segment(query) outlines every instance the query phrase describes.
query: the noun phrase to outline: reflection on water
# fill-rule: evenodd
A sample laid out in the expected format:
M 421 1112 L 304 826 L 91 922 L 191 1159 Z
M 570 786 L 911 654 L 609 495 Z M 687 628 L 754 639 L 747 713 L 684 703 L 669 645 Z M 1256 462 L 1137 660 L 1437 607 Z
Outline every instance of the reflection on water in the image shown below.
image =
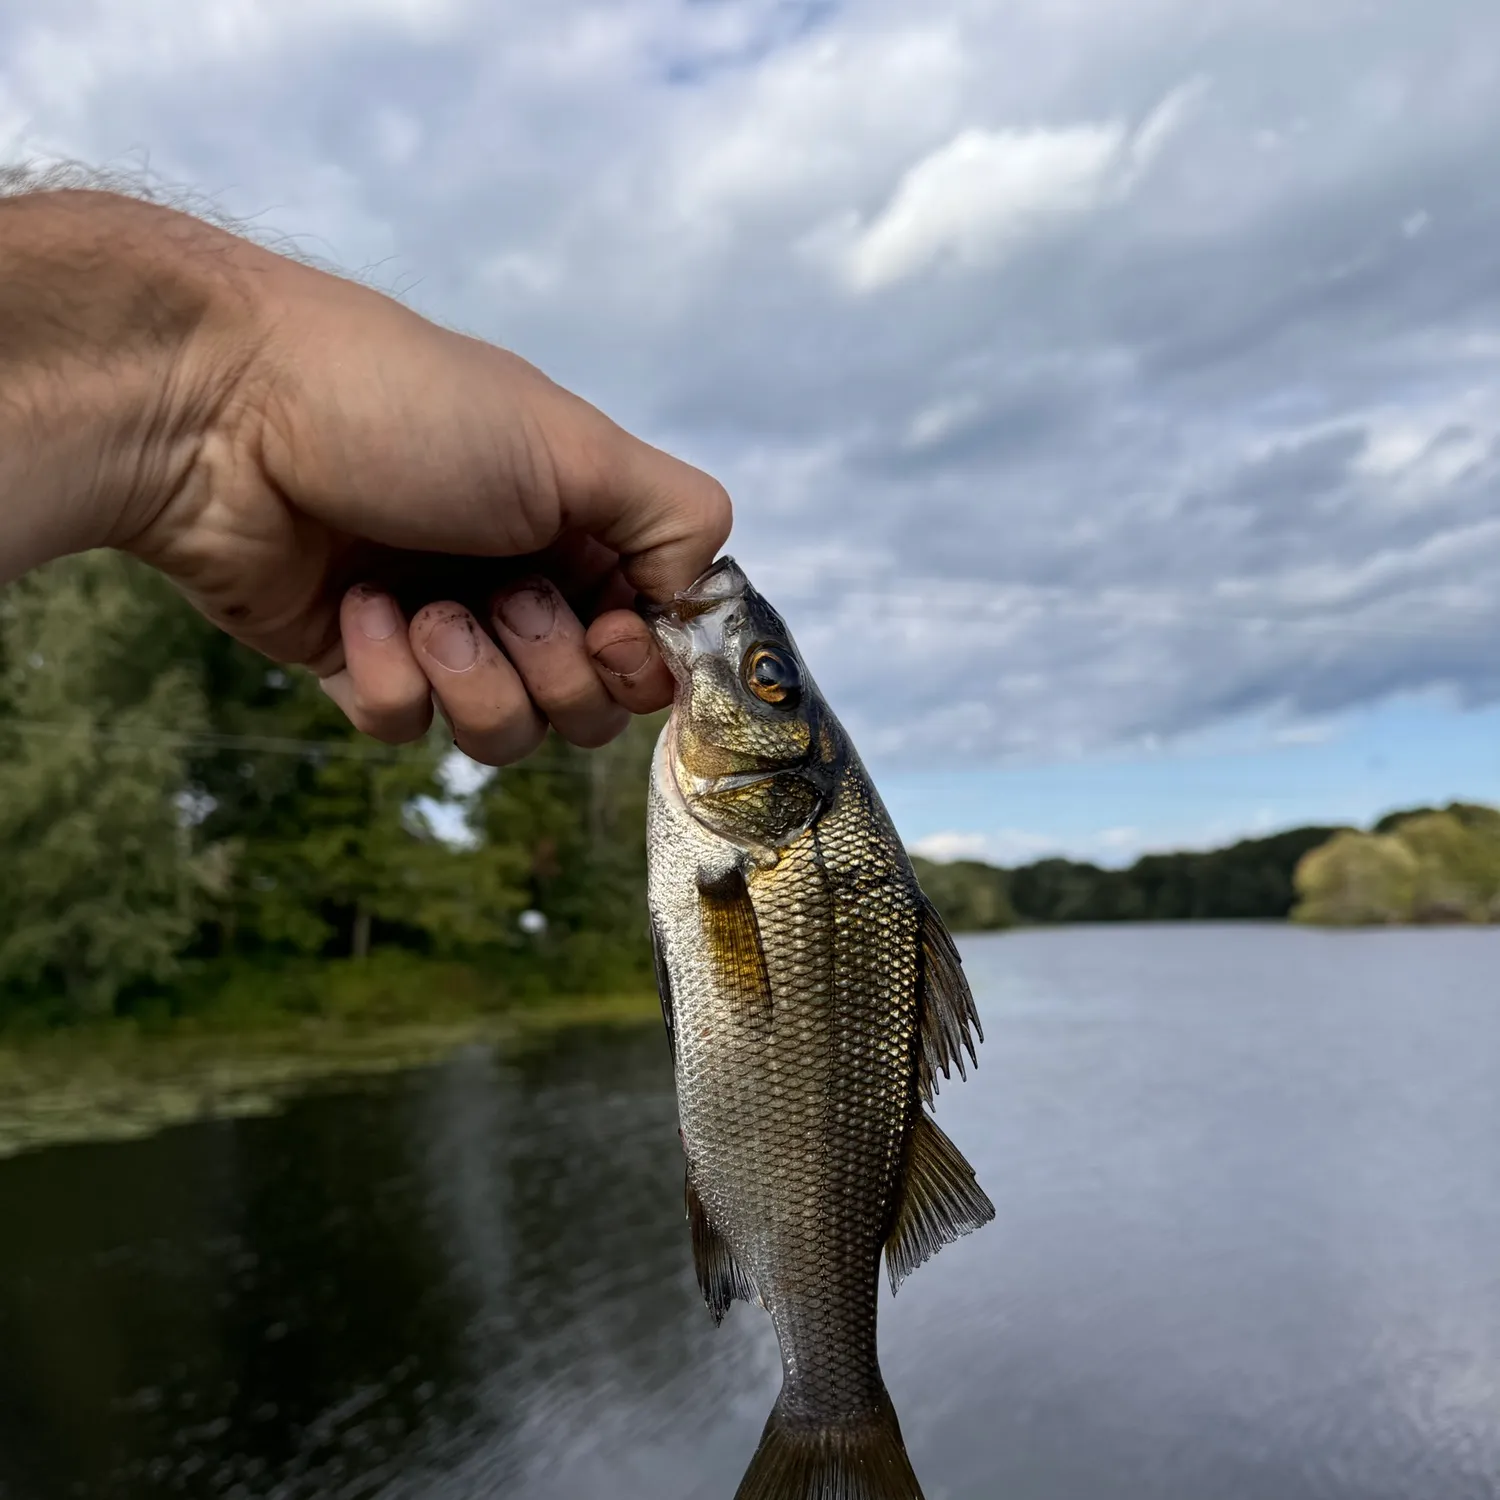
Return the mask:
M 924 1267 L 883 1310 L 882 1358 L 928 1499 L 1469 1500 L 1500 1490 L 1500 932 L 1319 934 L 1269 928 L 1082 929 L 966 941 L 989 1038 L 977 1077 L 941 1096 L 940 1117 L 974 1161 L 1000 1212 L 997 1222 Z M 681 1161 L 663 1037 L 651 1030 L 571 1034 L 516 1055 L 471 1051 L 447 1065 L 308 1097 L 277 1118 L 181 1128 L 142 1143 L 52 1150 L 0 1163 L 0 1498 L 66 1497 L 324 1497 L 728 1500 L 771 1404 L 778 1368 L 765 1316 L 740 1306 L 716 1332 L 693 1288 L 681 1211 Z

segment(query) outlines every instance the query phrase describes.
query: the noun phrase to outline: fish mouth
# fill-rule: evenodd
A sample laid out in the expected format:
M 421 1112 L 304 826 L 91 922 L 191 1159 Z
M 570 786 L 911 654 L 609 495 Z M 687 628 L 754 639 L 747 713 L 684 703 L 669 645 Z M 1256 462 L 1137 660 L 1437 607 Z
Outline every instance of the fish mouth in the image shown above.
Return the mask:
M 639 605 L 639 612 L 651 625 L 664 624 L 682 626 L 724 604 L 742 596 L 748 587 L 748 579 L 733 557 L 726 555 L 717 560 L 687 588 L 676 593 L 671 601 L 660 605 L 646 600 Z

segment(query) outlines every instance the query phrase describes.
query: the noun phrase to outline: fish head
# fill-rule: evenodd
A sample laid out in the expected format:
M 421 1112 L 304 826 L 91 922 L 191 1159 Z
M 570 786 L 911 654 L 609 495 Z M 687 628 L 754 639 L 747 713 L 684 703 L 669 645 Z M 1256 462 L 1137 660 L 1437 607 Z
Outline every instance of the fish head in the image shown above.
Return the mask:
M 678 792 L 694 817 L 720 835 L 747 846 L 779 851 L 811 825 L 825 806 L 842 760 L 842 735 L 811 678 L 783 618 L 753 587 L 734 559 L 725 556 L 667 605 L 645 607 L 644 613 L 677 684 L 667 749 Z

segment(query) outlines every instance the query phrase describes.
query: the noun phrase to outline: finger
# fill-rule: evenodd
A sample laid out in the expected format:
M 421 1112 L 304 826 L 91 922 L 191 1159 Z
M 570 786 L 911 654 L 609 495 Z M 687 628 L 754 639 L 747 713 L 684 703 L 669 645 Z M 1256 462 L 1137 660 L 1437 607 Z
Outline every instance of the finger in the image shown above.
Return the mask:
M 732 525 L 732 505 L 725 487 L 703 471 L 631 435 L 582 399 L 534 372 L 535 379 L 518 388 L 528 403 L 530 446 L 543 448 L 556 487 L 563 529 L 577 528 L 620 555 L 622 572 L 639 591 L 661 603 L 691 584 L 712 562 L 727 539 Z
M 533 558 L 520 576 L 539 573 L 551 579 L 580 619 L 587 619 L 597 612 L 601 592 L 620 578 L 618 554 L 589 536 L 576 530 L 561 535 L 558 541 Z
M 554 585 L 538 575 L 498 594 L 492 615 L 505 652 L 520 673 L 531 698 L 564 739 L 583 748 L 596 748 L 617 737 L 628 721 L 628 712 L 609 695 L 586 650 L 584 628 Z
M 432 713 L 431 690 L 427 679 L 414 658 L 402 614 L 388 595 L 363 585 L 347 591 L 341 604 L 340 627 L 344 661 L 343 669 L 323 678 L 325 689 L 358 730 L 388 744 L 406 744 L 421 738 L 430 725 Z
M 615 702 L 634 714 L 650 713 L 669 705 L 673 696 L 673 679 L 645 622 L 631 610 L 613 610 L 597 618 L 587 632 L 586 643 L 600 680 Z
M 471 613 L 459 605 L 449 602 L 425 606 L 413 620 L 410 633 L 417 661 L 438 699 L 458 746 L 470 759 L 500 767 L 522 759 L 541 745 L 548 724 L 532 702 L 518 672 L 483 631 Z
M 596 592 L 594 619 L 613 611 L 624 610 L 634 614 L 638 595 L 637 591 L 617 568 Z
M 584 530 L 620 555 L 622 572 L 635 588 L 656 602 L 664 602 L 696 580 L 717 557 L 732 527 L 732 504 L 725 488 L 708 474 L 616 428 L 605 445 L 602 471 L 559 475 L 559 489 L 565 523 Z

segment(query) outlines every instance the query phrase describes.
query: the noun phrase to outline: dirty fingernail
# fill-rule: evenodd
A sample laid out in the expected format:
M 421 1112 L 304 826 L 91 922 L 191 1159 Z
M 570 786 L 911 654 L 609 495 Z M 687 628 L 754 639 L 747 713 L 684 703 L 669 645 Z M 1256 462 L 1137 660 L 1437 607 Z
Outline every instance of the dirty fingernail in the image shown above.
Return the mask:
M 541 582 L 521 586 L 499 597 L 495 604 L 501 623 L 513 634 L 532 640 L 540 640 L 550 634 L 556 619 L 555 601 L 551 589 Z
M 426 642 L 426 650 L 439 664 L 453 672 L 463 672 L 473 667 L 478 660 L 479 648 L 474 627 L 466 621 L 453 620 L 437 625 Z
M 376 641 L 382 641 L 392 636 L 401 625 L 393 601 L 385 595 L 373 594 L 365 597 L 357 608 L 356 617 L 361 633 L 369 639 Z
M 642 670 L 648 663 L 650 656 L 650 643 L 632 635 L 599 646 L 593 653 L 595 660 L 608 671 L 618 676 L 630 676 Z

